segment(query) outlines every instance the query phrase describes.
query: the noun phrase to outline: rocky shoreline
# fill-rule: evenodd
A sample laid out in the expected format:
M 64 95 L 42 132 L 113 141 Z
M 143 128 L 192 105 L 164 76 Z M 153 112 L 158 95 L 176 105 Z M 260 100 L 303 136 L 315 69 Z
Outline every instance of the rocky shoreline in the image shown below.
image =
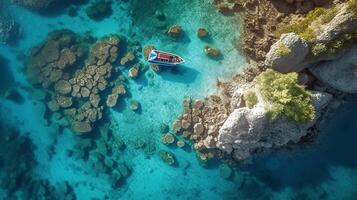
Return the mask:
M 193 142 L 198 156 L 202 161 L 206 161 L 215 156 L 230 160 L 241 161 L 251 158 L 255 153 L 272 150 L 293 143 L 300 143 L 317 134 L 319 130 L 318 124 L 329 111 L 338 107 L 346 96 L 356 95 L 357 70 L 356 65 L 356 39 L 357 21 L 355 17 L 356 0 L 347 1 L 323 2 L 315 1 L 309 3 L 302 1 L 287 1 L 280 5 L 276 5 L 277 1 L 263 1 L 258 5 L 256 1 L 228 3 L 221 1 L 216 1 L 219 11 L 225 14 L 232 12 L 243 11 L 244 15 L 244 25 L 243 50 L 251 60 L 249 65 L 243 73 L 237 75 L 230 81 L 216 84 L 221 88 L 221 94 L 209 96 L 203 100 L 192 100 L 188 98 L 183 100 L 184 111 L 173 124 L 173 130 L 181 137 L 188 138 Z M 306 88 L 314 111 L 312 119 L 303 123 L 292 120 L 281 114 L 273 120 L 268 120 L 267 115 L 272 102 L 268 101 L 257 87 L 259 78 L 268 72 L 268 67 L 276 70 L 282 77 L 296 74 L 296 85 Z M 292 26 L 301 26 L 302 22 L 307 30 L 305 33 L 291 31 L 278 35 L 277 27 L 283 26 L 284 23 Z M 247 99 L 247 92 L 253 92 L 254 104 L 250 105 L 251 100 Z M 285 4 L 287 13 L 281 13 L 281 8 Z M 283 106 L 288 107 L 292 100 L 288 100 Z M 268 23 L 260 22 L 261 18 L 266 19 Z M 283 86 L 277 92 L 286 91 Z M 295 19 L 287 24 L 286 19 Z M 326 8 L 316 8 L 316 6 L 326 6 Z M 252 15 L 254 10 L 258 15 Z M 308 38 L 306 32 L 310 32 Z

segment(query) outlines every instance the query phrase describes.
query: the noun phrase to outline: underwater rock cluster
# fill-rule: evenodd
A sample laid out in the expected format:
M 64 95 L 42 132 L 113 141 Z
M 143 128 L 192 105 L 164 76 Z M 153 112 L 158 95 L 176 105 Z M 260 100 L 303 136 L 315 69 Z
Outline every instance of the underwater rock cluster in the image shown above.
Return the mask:
M 112 10 L 111 6 L 112 2 L 111 1 L 103 0 L 99 0 L 95 2 L 94 2 L 87 7 L 86 12 L 87 16 L 93 20 L 98 21 L 99 21 L 111 15 L 112 14 Z
M 35 85 L 45 89 L 49 96 L 47 103 L 48 108 L 53 112 L 58 112 L 65 116 L 76 133 L 81 134 L 91 132 L 93 128 L 93 124 L 102 119 L 105 107 L 114 107 L 117 103 L 119 96 L 127 94 L 124 86 L 121 81 L 116 81 L 116 77 L 112 77 L 113 69 L 113 64 L 118 60 L 120 41 L 119 37 L 115 35 L 111 35 L 100 39 L 93 44 L 87 44 L 82 39 L 72 32 L 67 30 L 51 32 L 44 43 L 32 49 L 27 64 L 27 75 L 29 80 Z M 90 46 L 89 52 L 86 46 Z M 106 94 L 106 98 L 102 97 Z
M 77 198 L 74 193 L 73 188 L 68 182 L 63 182 L 53 185 L 46 179 L 39 177 L 34 170 L 37 165 L 34 154 L 35 146 L 29 138 L 22 136 L 20 132 L 10 126 L 1 123 L 0 126 L 1 130 L 0 143 L 1 147 L 0 154 L 1 159 L 0 166 L 0 184 L 2 189 L 7 193 L 7 197 L 11 199 L 65 199 L 73 200 Z
M 120 162 L 125 146 L 124 142 L 117 136 L 107 127 L 101 127 L 100 132 L 99 138 L 79 138 L 79 142 L 75 146 L 73 149 L 67 150 L 67 155 L 76 159 L 81 159 L 89 163 L 96 173 L 97 177 L 100 174 L 107 174 L 112 183 L 113 187 L 118 187 L 125 183 L 125 179 L 131 174 L 131 170 L 125 162 L 121 161 Z

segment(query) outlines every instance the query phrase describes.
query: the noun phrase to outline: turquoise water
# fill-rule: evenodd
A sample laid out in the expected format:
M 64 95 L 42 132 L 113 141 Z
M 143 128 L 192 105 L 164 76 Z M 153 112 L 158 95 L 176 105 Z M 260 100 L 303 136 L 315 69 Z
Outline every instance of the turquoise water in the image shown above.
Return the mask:
M 36 147 L 34 153 L 37 163 L 33 170 L 34 179 L 47 179 L 54 185 L 67 180 L 72 187 L 77 199 L 154 199 L 355 199 L 357 176 L 356 169 L 357 161 L 355 145 L 357 141 L 356 124 L 357 105 L 352 103 L 346 105 L 328 118 L 317 141 L 313 144 L 296 147 L 294 151 L 285 150 L 256 157 L 251 163 L 238 166 L 233 177 L 229 180 L 221 178 L 217 167 L 218 163 L 203 167 L 196 158 L 195 153 L 189 148 L 181 149 L 160 144 L 160 127 L 161 123 L 170 124 L 182 109 L 181 103 L 184 96 L 199 98 L 216 92 L 216 79 L 229 79 L 232 75 L 241 71 L 247 62 L 237 46 L 241 30 L 241 20 L 238 15 L 224 16 L 216 11 L 212 1 L 166 0 L 146 1 L 138 0 L 125 2 L 117 1 L 113 3 L 113 13 L 110 17 L 98 22 L 90 20 L 85 13 L 86 4 L 79 7 L 78 17 L 69 17 L 65 12 L 51 15 L 41 15 L 14 5 L 9 5 L 8 10 L 21 26 L 21 37 L 17 45 L 0 45 L 0 55 L 6 58 L 5 62 L 12 73 L 13 85 L 21 94 L 24 99 L 21 103 L 2 98 L 0 102 L 2 122 L 10 126 L 16 126 L 24 136 L 30 138 Z M 118 161 L 127 163 L 131 170 L 131 174 L 119 188 L 113 188 L 109 176 L 101 173 L 97 175 L 87 162 L 68 156 L 67 151 L 83 140 L 67 129 L 61 129 L 47 117 L 45 105 L 37 97 L 35 89 L 26 81 L 23 64 L 21 58 L 28 54 L 30 48 L 44 40 L 49 32 L 64 28 L 69 29 L 82 35 L 88 32 L 94 36 L 99 37 L 114 33 L 121 35 L 142 46 L 151 44 L 160 49 L 181 55 L 187 62 L 174 72 L 166 71 L 156 74 L 150 69 L 135 80 L 130 80 L 127 85 L 131 95 L 120 100 L 119 106 L 109 111 L 106 122 L 117 125 L 111 127 L 113 134 L 122 139 L 126 145 L 126 149 L 122 152 Z M 175 154 L 177 165 L 169 166 L 162 162 L 157 154 L 150 154 L 150 148 L 169 150 Z M 181 40 L 175 40 L 166 35 L 164 27 L 177 23 L 183 27 L 185 34 Z M 207 44 L 220 49 L 223 55 L 221 59 L 216 60 L 208 58 L 203 52 L 203 47 Z M 212 36 L 207 40 L 201 40 L 195 34 L 199 27 L 207 28 Z M 139 101 L 141 106 L 140 112 L 134 112 L 129 109 L 129 102 L 133 99 Z M 154 15 L 158 9 L 166 15 L 165 21 L 158 20 Z M 147 144 L 142 148 L 137 147 L 143 143 Z M 7 199 L 4 193 L 2 198 Z

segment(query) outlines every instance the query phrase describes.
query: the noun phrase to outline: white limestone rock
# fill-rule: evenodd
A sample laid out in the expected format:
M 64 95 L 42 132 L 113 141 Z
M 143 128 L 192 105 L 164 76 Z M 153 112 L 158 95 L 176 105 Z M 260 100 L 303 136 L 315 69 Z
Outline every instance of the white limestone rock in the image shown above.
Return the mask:
M 301 71 L 307 64 L 302 64 L 305 60 L 305 58 L 309 52 L 309 47 L 305 40 L 300 37 L 294 33 L 288 33 L 286 34 L 282 34 L 280 38 L 277 42 L 272 45 L 270 50 L 266 56 L 265 64 L 282 73 L 286 73 L 294 71 Z M 279 55 L 278 51 L 281 45 L 283 45 L 290 49 L 290 53 L 287 55 Z
M 324 83 L 336 89 L 345 93 L 357 94 L 357 45 L 356 45 L 340 58 L 334 61 L 327 62 L 319 64 L 309 69 L 315 77 Z
M 316 112 L 316 118 L 311 122 L 303 124 L 297 124 L 290 120 L 281 117 L 271 121 L 266 117 L 265 102 L 260 100 L 257 105 L 250 109 L 246 107 L 235 109 L 229 116 L 223 125 L 220 129 L 216 144 L 218 148 L 228 153 L 232 153 L 234 158 L 237 160 L 243 160 L 249 158 L 252 154 L 258 150 L 262 150 L 285 145 L 291 142 L 297 143 L 301 138 L 307 134 L 307 129 L 313 126 L 316 121 L 316 119 L 320 117 L 322 108 L 323 110 L 333 98 L 330 94 L 319 92 L 312 92 L 312 99 Z

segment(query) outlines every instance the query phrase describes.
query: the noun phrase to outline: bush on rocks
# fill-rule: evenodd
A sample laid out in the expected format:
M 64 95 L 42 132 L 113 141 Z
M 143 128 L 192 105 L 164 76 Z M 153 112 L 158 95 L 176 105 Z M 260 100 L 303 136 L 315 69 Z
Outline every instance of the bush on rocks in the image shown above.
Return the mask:
M 268 108 L 268 113 L 271 119 L 275 119 L 279 115 L 281 114 L 286 117 L 299 123 L 308 122 L 313 120 L 315 116 L 315 112 L 314 108 L 312 104 L 311 95 L 303 86 L 298 84 L 298 74 L 296 73 L 282 74 L 271 69 L 269 69 L 259 75 L 256 79 L 257 86 L 264 100 L 272 105 Z

